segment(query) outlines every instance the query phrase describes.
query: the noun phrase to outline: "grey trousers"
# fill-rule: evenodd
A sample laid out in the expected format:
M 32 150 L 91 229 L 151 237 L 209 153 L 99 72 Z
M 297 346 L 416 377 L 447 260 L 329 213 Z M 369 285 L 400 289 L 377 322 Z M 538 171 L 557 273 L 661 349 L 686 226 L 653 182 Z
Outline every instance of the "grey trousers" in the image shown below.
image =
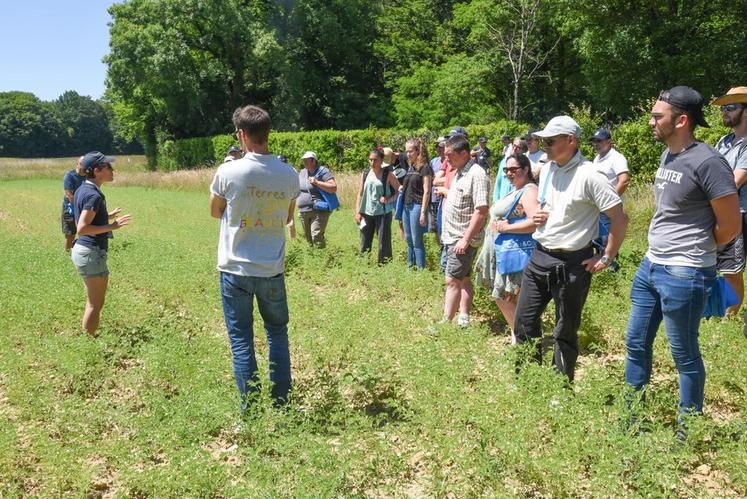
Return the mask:
M 326 211 L 312 210 L 313 211 L 301 212 L 300 214 L 301 222 L 305 238 L 309 244 L 320 248 L 324 248 L 326 244 L 325 237 L 325 231 L 331 212 Z

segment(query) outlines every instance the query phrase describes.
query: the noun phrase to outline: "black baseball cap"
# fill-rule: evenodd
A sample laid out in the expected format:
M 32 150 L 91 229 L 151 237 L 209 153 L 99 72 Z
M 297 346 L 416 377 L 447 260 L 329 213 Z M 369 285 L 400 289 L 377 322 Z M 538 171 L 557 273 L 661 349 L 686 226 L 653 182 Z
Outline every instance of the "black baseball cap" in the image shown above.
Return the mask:
M 92 173 L 96 168 L 107 164 L 111 165 L 116 159 L 115 157 L 106 156 L 100 152 L 96 151 L 86 153 L 80 163 L 82 169 L 88 173 Z
M 478 142 L 481 143 L 487 143 L 488 140 L 487 139 L 485 136 L 481 136 L 478 138 Z
M 668 90 L 662 91 L 659 95 L 658 100 L 661 100 L 686 111 L 694 117 L 696 124 L 705 127 L 710 127 L 705 119 L 703 112 L 704 99 L 700 93 L 688 86 L 676 86 Z
M 601 141 L 605 140 L 609 140 L 611 139 L 611 135 L 609 131 L 607 129 L 603 128 L 598 128 L 592 136 L 590 140 L 593 142 L 598 140 Z

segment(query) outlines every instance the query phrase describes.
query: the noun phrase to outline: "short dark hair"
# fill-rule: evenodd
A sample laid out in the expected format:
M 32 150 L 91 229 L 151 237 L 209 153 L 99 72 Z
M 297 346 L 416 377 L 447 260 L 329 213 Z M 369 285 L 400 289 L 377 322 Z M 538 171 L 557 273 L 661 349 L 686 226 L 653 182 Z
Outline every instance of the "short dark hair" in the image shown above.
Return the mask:
M 446 140 L 446 147 L 450 147 L 453 151 L 466 152 L 470 152 L 470 147 L 468 139 L 462 135 L 456 135 Z
M 678 106 L 670 104 L 672 107 L 672 112 L 676 121 L 679 116 L 686 115 L 688 119 L 687 125 L 690 133 L 694 133 L 697 123 L 696 117 L 693 113 Z
M 258 143 L 267 143 L 271 126 L 271 121 L 269 113 L 260 107 L 252 105 L 236 108 L 233 114 L 233 124 L 237 130 L 242 130 L 253 139 L 252 140 Z
M 384 153 L 383 150 L 379 149 L 373 149 L 369 151 L 369 157 L 371 154 L 375 154 L 379 160 L 383 161 L 384 157 Z

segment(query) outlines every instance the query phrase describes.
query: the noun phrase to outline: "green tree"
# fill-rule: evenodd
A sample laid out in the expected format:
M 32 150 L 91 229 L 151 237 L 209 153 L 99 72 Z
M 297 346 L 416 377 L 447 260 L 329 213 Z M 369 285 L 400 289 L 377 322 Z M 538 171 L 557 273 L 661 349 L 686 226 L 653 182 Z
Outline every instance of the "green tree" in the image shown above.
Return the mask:
M 706 96 L 719 95 L 728 88 L 744 82 L 747 53 L 741 48 L 743 27 L 747 24 L 747 10 L 734 8 L 734 4 L 723 0 L 699 1 L 672 0 L 664 2 L 649 0 L 626 1 L 620 0 L 561 0 L 556 3 L 557 11 L 565 14 L 556 16 L 558 24 L 580 55 L 583 84 L 588 100 L 596 109 L 607 111 L 611 116 L 627 117 L 642 103 L 654 96 L 661 90 L 679 84 L 691 85 Z
M 491 92 L 490 77 L 491 69 L 483 60 L 462 55 L 453 55 L 440 65 L 422 64 L 411 75 L 401 77 L 397 83 L 397 91 L 392 98 L 398 126 L 408 128 L 441 128 L 446 126 L 488 122 L 498 119 L 500 113 L 494 104 L 494 96 Z
M 286 10 L 282 10 L 282 21 L 281 43 L 287 56 L 283 81 L 285 86 L 281 89 L 275 102 L 276 114 L 286 128 L 334 128 L 343 129 L 365 127 L 372 123 L 380 125 L 387 124 L 382 111 L 386 107 L 382 74 L 374 56 L 373 46 L 377 36 L 375 21 L 377 13 L 376 3 L 368 0 L 299 0 Z
M 13 91 L 0 93 L 0 156 L 11 157 L 34 157 L 57 156 L 63 143 L 60 138 L 65 136 L 65 132 L 55 106 L 51 103 L 42 101 L 33 94 L 26 92 Z
M 66 132 L 64 148 L 64 154 L 79 155 L 91 150 L 98 150 L 111 153 L 113 145 L 112 133 L 109 127 L 109 118 L 105 108 L 98 102 L 87 96 L 82 96 L 74 91 L 65 91 L 54 103 Z
M 105 59 L 109 66 L 107 79 L 108 97 L 123 133 L 140 137 L 149 157 L 155 158 L 155 147 L 158 136 L 177 138 L 217 133 L 228 130 L 231 112 L 239 105 L 250 102 L 267 106 L 274 95 L 275 83 L 282 72 L 274 62 L 282 60 L 281 52 L 272 32 L 266 28 L 265 22 L 271 15 L 270 3 L 262 0 L 130 0 L 111 6 L 108 12 L 112 15 L 110 53 Z

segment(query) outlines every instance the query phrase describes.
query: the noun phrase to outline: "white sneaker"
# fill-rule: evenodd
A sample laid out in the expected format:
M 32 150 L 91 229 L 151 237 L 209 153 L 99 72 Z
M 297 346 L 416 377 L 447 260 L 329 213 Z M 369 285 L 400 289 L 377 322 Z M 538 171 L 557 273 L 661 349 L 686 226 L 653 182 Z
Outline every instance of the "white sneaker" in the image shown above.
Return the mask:
M 460 314 L 457 321 L 457 325 L 464 328 L 469 327 L 470 322 L 469 315 L 466 315 Z

